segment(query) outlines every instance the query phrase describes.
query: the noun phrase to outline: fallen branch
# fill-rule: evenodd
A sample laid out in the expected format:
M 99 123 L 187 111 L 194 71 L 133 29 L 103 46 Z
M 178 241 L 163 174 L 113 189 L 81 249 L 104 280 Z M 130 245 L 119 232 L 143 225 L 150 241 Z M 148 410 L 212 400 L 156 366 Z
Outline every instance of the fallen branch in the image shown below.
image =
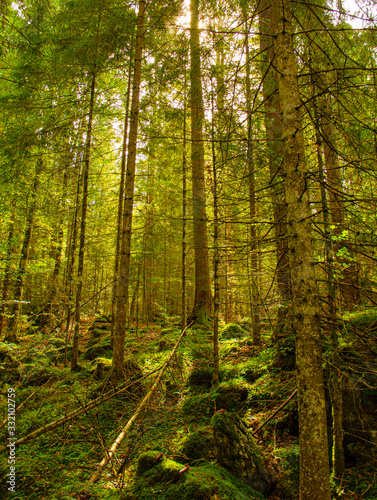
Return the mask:
M 107 401 L 112 398 L 126 390 L 137 382 L 141 381 L 159 370 L 157 369 L 150 372 L 137 380 L 131 382 L 124 386 L 119 389 L 114 389 L 110 391 L 106 395 L 102 395 L 97 398 L 91 402 L 59 419 L 56 420 L 36 430 L 14 442 L 15 445 L 19 445 L 31 440 L 45 433 L 58 427 L 66 422 L 70 421 L 74 419 L 86 411 L 95 407 L 102 403 Z M 6 447 L 2 447 L 0 451 L 5 451 Z
M 285 407 L 292 398 L 296 395 L 297 391 L 297 389 L 294 390 L 294 391 L 286 401 L 275 410 L 275 412 L 269 417 L 253 432 L 252 431 L 252 436 L 253 436 L 259 432 L 278 412 Z
M 155 391 L 165 371 L 177 350 L 181 341 L 187 330 L 191 325 L 191 322 L 183 331 L 170 354 L 161 369 L 155 381 L 150 390 L 140 403 L 132 417 L 127 422 L 114 442 L 111 447 L 90 478 L 88 483 L 96 483 L 100 479 L 102 472 L 114 455 L 117 449 L 127 434 L 132 425 L 148 402 Z

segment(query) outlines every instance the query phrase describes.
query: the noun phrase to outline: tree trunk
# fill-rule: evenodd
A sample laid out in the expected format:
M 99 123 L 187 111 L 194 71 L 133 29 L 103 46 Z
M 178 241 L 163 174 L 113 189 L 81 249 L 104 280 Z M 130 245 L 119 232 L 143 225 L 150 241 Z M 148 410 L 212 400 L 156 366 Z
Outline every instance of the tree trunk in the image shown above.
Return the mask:
M 95 95 L 96 75 L 93 71 L 90 89 L 90 97 L 89 108 L 88 123 L 85 147 L 85 151 L 83 175 L 83 191 L 81 216 L 80 237 L 78 263 L 75 310 L 75 325 L 72 350 L 71 367 L 71 371 L 76 371 L 80 369 L 78 362 L 79 336 L 81 309 L 82 290 L 83 282 L 84 260 L 85 247 L 86 229 L 86 222 L 88 198 L 88 186 L 89 174 L 90 158 L 94 109 Z
M 279 305 L 284 306 L 279 308 L 280 316 L 284 316 L 284 310 L 291 298 L 291 282 L 288 258 L 288 245 L 286 236 L 287 228 L 286 218 L 287 212 L 283 183 L 284 174 L 282 170 L 283 165 L 282 150 L 282 127 L 277 76 L 274 66 L 275 53 L 273 42 L 274 18 L 270 0 L 261 0 L 259 16 L 260 30 L 260 49 L 263 59 L 262 65 L 263 81 L 263 96 L 266 110 L 265 121 L 270 177 L 270 184 L 272 191 L 273 215 L 276 244 L 277 272 L 276 272 L 279 297 Z
M 293 325 L 295 329 L 300 441 L 300 500 L 311 500 L 318 498 L 325 500 L 331 500 L 330 490 L 327 428 L 322 363 L 319 298 L 315 274 L 311 227 L 310 223 L 311 211 L 307 189 L 309 172 L 305 159 L 303 128 L 301 112 L 301 102 L 298 87 L 297 70 L 293 47 L 290 4 L 290 0 L 278 0 L 272 3 L 275 21 L 275 49 L 280 101 L 282 113 L 282 129 L 285 176 L 285 190 L 287 206 L 289 253 L 293 295 L 292 300 Z
M 118 298 L 113 344 L 113 359 L 112 364 L 114 380 L 122 380 L 124 377 L 124 350 L 129 288 L 129 282 L 131 251 L 132 217 L 135 177 L 137 142 L 140 85 L 141 81 L 141 69 L 144 35 L 144 17 L 146 4 L 145 0 L 139 0 L 139 8 L 138 15 L 134 70 L 132 89 L 132 97 L 130 117 L 130 125 L 127 164 L 127 172 L 123 215 L 121 251 L 119 269 Z
M 118 288 L 118 278 L 120 255 L 121 238 L 123 214 L 124 191 L 126 168 L 127 137 L 128 135 L 129 109 L 130 94 L 132 67 L 132 56 L 130 56 L 127 91 L 126 104 L 126 111 L 125 115 L 123 137 L 122 150 L 121 167 L 120 180 L 118 202 L 117 234 L 116 239 L 116 247 L 114 265 L 114 274 L 112 291 L 111 314 L 111 344 L 113 344 L 113 340 L 114 334 Z
M 5 337 L 5 341 L 12 342 L 18 342 L 17 338 L 19 317 L 21 310 L 21 304 L 24 286 L 24 277 L 28 263 L 29 257 L 29 253 L 32 235 L 35 215 L 37 210 L 37 198 L 40 181 L 40 176 L 42 169 L 42 159 L 38 159 L 37 163 L 35 176 L 30 196 L 31 201 L 29 207 L 22 247 L 18 270 L 16 276 L 14 299 L 14 305 L 12 309 L 12 317 L 9 322 Z
M 321 130 L 324 141 L 323 142 L 327 180 L 327 185 L 329 193 L 329 200 L 332 222 L 335 226 L 333 233 L 338 239 L 334 244 L 334 249 L 335 259 L 340 265 L 341 278 L 339 280 L 339 287 L 342 303 L 346 309 L 350 309 L 354 306 L 360 304 L 360 295 L 358 285 L 358 270 L 356 262 L 341 256 L 342 250 L 349 253 L 352 258 L 352 253 L 347 248 L 347 243 L 341 233 L 348 228 L 345 219 L 344 196 L 342 184 L 341 173 L 337 152 L 337 147 L 330 96 L 326 95 L 321 99 L 320 105 L 321 121 Z
M 16 209 L 15 203 L 9 227 L 7 242 L 7 250 L 5 262 L 6 262 L 4 272 L 3 286 L 2 291 L 2 304 L 0 318 L 0 338 L 2 335 L 4 324 L 6 307 L 6 303 L 8 296 L 10 280 L 11 276 L 12 264 L 12 256 L 14 252 L 14 241 L 13 243 L 15 221 Z
M 261 344 L 261 330 L 259 310 L 260 295 L 259 292 L 258 267 L 258 255 L 257 234 L 255 222 L 256 220 L 256 206 L 255 183 L 255 174 L 254 161 L 252 147 L 252 121 L 251 98 L 250 65 L 247 14 L 244 9 L 245 33 L 246 63 L 246 96 L 247 118 L 247 161 L 249 192 L 250 222 L 250 249 L 251 271 L 251 288 L 252 308 L 251 312 L 253 339 L 253 345 L 258 346 Z
M 191 21 L 190 40 L 191 62 L 190 80 L 191 84 L 191 152 L 192 174 L 194 251 L 195 263 L 195 297 L 193 310 L 190 319 L 194 319 L 199 322 L 205 321 L 206 317 L 211 314 L 212 304 L 209 270 L 208 245 L 204 167 L 204 148 L 202 128 L 204 115 L 201 80 L 201 74 L 200 51 L 198 21 L 199 15 L 199 0 L 191 0 Z
M 181 266 L 182 288 L 181 330 L 185 328 L 187 321 L 186 287 L 186 277 L 187 255 L 187 172 L 186 149 L 186 77 L 186 72 L 185 75 L 185 84 L 184 105 L 183 128 L 183 141 L 182 164 L 182 261 Z

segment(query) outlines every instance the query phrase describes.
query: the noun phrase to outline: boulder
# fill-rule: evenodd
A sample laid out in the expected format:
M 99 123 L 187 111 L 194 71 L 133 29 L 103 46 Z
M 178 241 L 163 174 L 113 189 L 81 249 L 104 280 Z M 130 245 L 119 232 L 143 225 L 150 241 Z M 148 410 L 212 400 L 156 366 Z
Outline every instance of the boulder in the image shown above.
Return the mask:
M 219 411 L 212 416 L 211 424 L 214 434 L 214 450 L 216 458 L 219 464 L 229 472 L 243 481 L 255 490 L 263 494 L 269 493 L 273 490 L 274 484 L 272 480 L 268 475 L 265 463 L 261 453 L 251 433 L 237 414 L 224 411 Z
M 185 466 L 172 460 L 164 458 L 163 454 L 156 450 L 151 450 L 140 455 L 134 482 L 126 488 L 123 498 L 125 500 L 151 500 L 155 498 L 162 500 L 200 500 L 223 499 L 252 500 L 263 499 L 263 496 L 219 466 L 208 463 L 194 467 Z

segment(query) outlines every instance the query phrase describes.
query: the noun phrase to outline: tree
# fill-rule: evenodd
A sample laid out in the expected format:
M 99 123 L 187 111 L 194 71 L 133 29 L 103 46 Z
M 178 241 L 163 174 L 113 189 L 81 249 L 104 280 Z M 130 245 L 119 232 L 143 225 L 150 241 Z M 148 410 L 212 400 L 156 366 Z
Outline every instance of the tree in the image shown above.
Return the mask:
M 293 49 L 290 0 L 281 0 L 273 4 L 275 22 L 275 54 L 278 76 L 280 103 L 282 114 L 282 130 L 285 177 L 285 192 L 287 205 L 289 256 L 292 284 L 292 303 L 293 323 L 295 331 L 300 438 L 300 499 L 310 500 L 319 495 L 325 500 L 330 498 L 329 467 L 327 443 L 327 429 L 322 365 L 319 297 L 315 274 L 311 227 L 310 223 L 311 213 L 307 188 L 309 171 L 305 159 L 304 137 L 297 77 L 297 68 Z

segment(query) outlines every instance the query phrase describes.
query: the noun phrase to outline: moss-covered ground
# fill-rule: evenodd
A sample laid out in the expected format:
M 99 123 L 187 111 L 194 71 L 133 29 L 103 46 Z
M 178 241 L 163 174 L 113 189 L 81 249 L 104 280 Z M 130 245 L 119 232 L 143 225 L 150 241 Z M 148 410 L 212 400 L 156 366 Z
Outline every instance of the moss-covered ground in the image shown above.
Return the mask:
M 78 417 L 16 448 L 16 494 L 7 490 L 8 462 L 3 451 L 0 462 L 0 497 L 21 500 L 105 499 L 114 498 L 127 500 L 224 499 L 263 498 L 216 464 L 212 444 L 211 417 L 220 409 L 238 413 L 252 430 L 256 430 L 295 390 L 294 372 L 285 372 L 273 364 L 276 352 L 266 330 L 262 348 L 254 348 L 250 341 L 251 335 L 246 326 L 240 322 L 222 326 L 220 346 L 221 363 L 219 387 L 212 389 L 210 330 L 195 328 L 188 332 L 149 405 L 133 426 L 117 452 L 116 457 L 96 485 L 88 485 L 89 477 L 126 422 L 133 414 L 140 399 L 152 385 L 155 374 L 143 380 L 142 385 L 84 412 Z M 41 427 L 87 404 L 110 388 L 105 381 L 112 351 L 108 346 L 105 320 L 98 321 L 99 329 L 90 318 L 82 326 L 80 345 L 80 372 L 72 373 L 64 365 L 64 333 L 55 332 L 49 336 L 34 332 L 21 338 L 19 345 L 0 343 L 1 422 L 7 415 L 6 398 L 9 387 L 16 390 L 16 437 L 20 438 Z M 256 436 L 270 472 L 276 479 L 276 488 L 269 498 L 276 500 L 298 499 L 298 443 L 296 402 L 293 398 Z M 144 375 L 161 367 L 180 333 L 175 324 L 153 324 L 127 330 L 126 357 L 136 362 Z M 376 461 L 372 459 L 368 462 L 350 461 L 343 477 L 333 481 L 333 499 L 377 499 Z M 374 319 L 364 322 L 360 317 L 344 318 L 344 333 L 341 347 L 346 353 L 358 337 L 352 333 L 358 327 L 366 329 L 368 335 L 374 335 Z M 2 424 L 2 444 L 7 443 L 7 424 Z M 104 375 L 98 372 L 98 362 L 105 368 Z M 143 461 L 150 464 L 142 469 Z M 188 469 L 180 474 L 187 464 Z

